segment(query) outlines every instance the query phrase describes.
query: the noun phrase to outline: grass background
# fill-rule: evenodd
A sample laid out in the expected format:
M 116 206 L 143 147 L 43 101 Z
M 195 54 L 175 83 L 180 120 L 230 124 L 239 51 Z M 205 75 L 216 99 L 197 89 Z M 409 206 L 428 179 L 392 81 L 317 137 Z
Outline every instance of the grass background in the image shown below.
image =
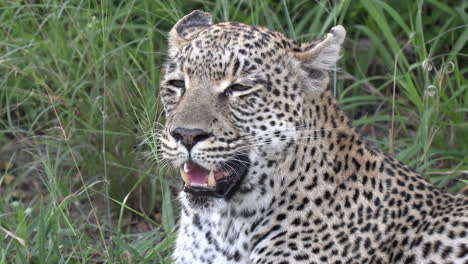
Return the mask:
M 333 25 L 344 24 L 348 32 L 344 56 L 334 77 L 332 87 L 343 108 L 354 120 L 360 131 L 375 144 L 412 166 L 440 188 L 453 192 L 466 188 L 468 165 L 468 84 L 467 79 L 468 1 L 346 0 L 338 1 L 246 0 L 185 1 L 131 0 L 127 1 L 3 0 L 0 6 L 0 263 L 172 263 L 169 256 L 175 236 L 174 229 L 177 217 L 176 191 L 179 187 L 178 178 L 167 168 L 158 163 L 155 134 L 163 122 L 158 97 L 159 69 L 165 58 L 167 33 L 178 19 L 195 8 L 212 12 L 215 22 L 236 21 L 269 27 L 300 41 L 321 38 Z

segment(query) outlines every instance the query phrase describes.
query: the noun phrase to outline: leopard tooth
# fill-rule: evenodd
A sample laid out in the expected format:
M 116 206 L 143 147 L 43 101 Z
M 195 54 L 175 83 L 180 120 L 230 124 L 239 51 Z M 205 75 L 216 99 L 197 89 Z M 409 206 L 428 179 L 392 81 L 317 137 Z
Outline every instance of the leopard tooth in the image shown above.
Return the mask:
M 185 182 L 186 185 L 190 185 L 191 183 L 191 182 L 188 175 L 184 170 L 184 169 L 181 168 L 180 171 L 182 177 L 184 182 Z
M 216 180 L 214 176 L 214 171 L 212 170 L 211 169 L 208 177 L 208 186 L 211 187 L 215 187 L 216 185 Z

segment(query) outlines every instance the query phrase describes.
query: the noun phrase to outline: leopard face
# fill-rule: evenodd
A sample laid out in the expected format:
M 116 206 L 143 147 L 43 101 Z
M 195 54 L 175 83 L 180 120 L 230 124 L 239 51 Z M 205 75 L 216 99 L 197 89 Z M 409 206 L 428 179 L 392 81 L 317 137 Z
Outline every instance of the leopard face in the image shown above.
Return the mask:
M 328 81 L 327 69 L 335 64 L 345 33 L 341 26 L 337 27 L 321 41 L 299 44 L 276 32 L 266 29 L 238 23 L 223 23 L 212 25 L 209 14 L 199 11 L 194 11 L 176 24 L 170 33 L 168 57 L 160 87 L 160 94 L 167 120 L 161 139 L 161 148 L 164 159 L 180 170 L 181 176 L 185 184 L 184 190 L 189 199 L 199 204 L 207 204 L 217 199 L 227 201 L 234 195 L 241 195 L 243 189 L 254 188 L 261 174 L 257 171 L 259 166 L 269 167 L 260 161 L 277 159 L 283 155 L 285 150 L 297 140 L 302 124 L 297 120 L 301 120 L 304 89 L 320 92 L 326 85 Z

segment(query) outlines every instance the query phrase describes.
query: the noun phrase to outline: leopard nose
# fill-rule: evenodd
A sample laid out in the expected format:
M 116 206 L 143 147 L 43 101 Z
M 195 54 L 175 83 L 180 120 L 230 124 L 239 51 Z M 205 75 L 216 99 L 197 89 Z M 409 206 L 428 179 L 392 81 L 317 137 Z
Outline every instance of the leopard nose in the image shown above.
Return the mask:
M 201 129 L 175 128 L 171 133 L 171 134 L 176 140 L 181 141 L 182 145 L 183 145 L 190 151 L 193 146 L 199 142 L 204 140 L 212 136 L 212 134 L 205 131 Z

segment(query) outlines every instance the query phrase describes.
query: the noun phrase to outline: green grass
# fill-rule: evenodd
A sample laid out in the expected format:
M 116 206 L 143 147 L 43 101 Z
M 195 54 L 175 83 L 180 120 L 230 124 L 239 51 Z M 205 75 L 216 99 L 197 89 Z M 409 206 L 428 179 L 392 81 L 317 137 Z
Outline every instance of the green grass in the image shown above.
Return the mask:
M 0 3 L 0 149 L 0 263 L 169 263 L 177 214 L 176 192 L 179 180 L 166 166 L 158 162 L 154 133 L 163 123 L 158 97 L 160 67 L 164 60 L 167 33 L 178 18 L 197 8 L 211 12 L 216 22 L 229 20 L 264 26 L 283 32 L 296 40 L 303 41 L 319 38 L 335 24 L 344 24 L 348 32 L 345 55 L 334 77 L 332 88 L 346 112 L 354 119 L 357 126 L 373 143 L 414 167 L 436 185 L 452 192 L 461 190 L 467 184 L 468 158 L 468 84 L 467 79 L 468 3 L 464 1 L 347 0 L 341 1 L 226 1 L 163 1 L 151 0 L 113 1 L 5 0 Z

